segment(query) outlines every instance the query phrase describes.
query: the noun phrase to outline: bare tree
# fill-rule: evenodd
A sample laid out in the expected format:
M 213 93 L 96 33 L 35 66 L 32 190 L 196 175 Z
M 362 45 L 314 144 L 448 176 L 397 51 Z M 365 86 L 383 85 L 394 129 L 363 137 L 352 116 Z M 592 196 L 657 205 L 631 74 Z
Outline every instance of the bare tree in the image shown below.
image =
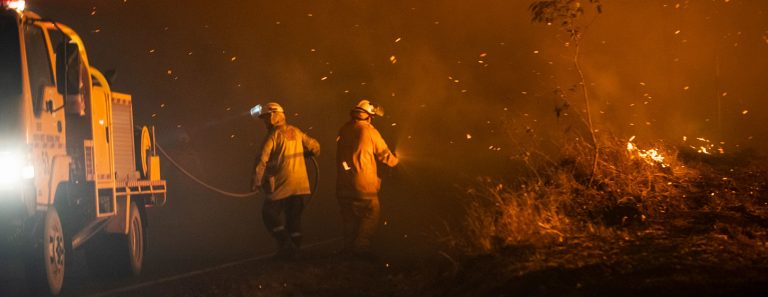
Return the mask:
M 590 134 L 594 151 L 594 155 L 589 184 L 591 185 L 595 175 L 599 158 L 600 149 L 593 124 L 593 119 L 590 106 L 590 97 L 580 59 L 583 36 L 591 24 L 602 11 L 602 5 L 599 0 L 542 0 L 534 1 L 529 7 L 533 22 L 548 24 L 549 25 L 558 23 L 561 29 L 569 34 L 570 42 L 574 49 L 573 58 L 574 65 L 580 79 L 579 84 L 583 96 L 586 113 L 586 121 Z M 593 6 L 597 13 L 593 19 L 585 26 L 580 26 L 580 18 L 585 12 L 582 3 L 586 3 Z

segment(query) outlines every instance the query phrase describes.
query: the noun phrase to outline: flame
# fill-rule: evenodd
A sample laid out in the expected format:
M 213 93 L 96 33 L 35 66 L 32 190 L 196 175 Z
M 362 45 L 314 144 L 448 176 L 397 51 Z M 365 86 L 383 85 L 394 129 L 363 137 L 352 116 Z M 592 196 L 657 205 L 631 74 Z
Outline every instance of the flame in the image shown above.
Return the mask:
M 664 163 L 665 158 L 661 155 L 657 149 L 651 149 L 645 150 L 639 149 L 632 141 L 636 138 L 633 136 L 627 141 L 627 148 L 628 152 L 635 154 L 642 159 L 647 163 L 653 165 L 658 164 L 665 168 L 671 165 Z

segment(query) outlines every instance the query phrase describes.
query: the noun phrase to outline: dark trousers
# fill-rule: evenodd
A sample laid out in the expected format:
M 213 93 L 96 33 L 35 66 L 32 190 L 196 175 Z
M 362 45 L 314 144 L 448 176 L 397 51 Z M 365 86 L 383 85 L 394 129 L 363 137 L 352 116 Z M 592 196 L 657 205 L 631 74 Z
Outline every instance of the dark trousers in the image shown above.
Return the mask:
M 301 217 L 304 207 L 304 200 L 309 195 L 294 195 L 283 199 L 275 200 L 265 199 L 263 204 L 262 213 L 264 225 L 267 229 L 278 242 L 280 246 L 289 239 L 297 246 L 300 246 L 302 234 L 301 231 Z M 285 220 L 281 219 L 284 213 Z
M 378 228 L 380 217 L 380 205 L 378 196 L 373 196 L 364 198 L 347 196 L 337 196 L 340 208 L 342 219 L 344 243 L 345 250 L 353 250 L 365 251 L 371 248 L 371 239 Z

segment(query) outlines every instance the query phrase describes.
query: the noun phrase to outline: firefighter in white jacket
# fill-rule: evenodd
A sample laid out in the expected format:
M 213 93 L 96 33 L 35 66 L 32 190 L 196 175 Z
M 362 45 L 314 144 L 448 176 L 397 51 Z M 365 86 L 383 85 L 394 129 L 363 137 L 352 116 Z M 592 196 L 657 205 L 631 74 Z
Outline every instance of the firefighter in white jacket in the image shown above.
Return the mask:
M 253 176 L 252 191 L 262 190 L 265 194 L 262 212 L 263 220 L 266 227 L 278 243 L 278 257 L 293 257 L 301 244 L 301 218 L 305 200 L 311 193 L 305 162 L 305 150 L 315 156 L 319 155 L 320 149 L 319 143 L 296 127 L 286 124 L 283 107 L 276 103 L 267 103 L 254 114 L 264 122 L 268 130 L 268 134 L 257 157 Z M 280 217 L 285 214 L 285 221 Z
M 370 255 L 370 240 L 378 227 L 380 215 L 379 193 L 381 182 L 377 174 L 377 161 L 394 168 L 398 163 L 398 158 L 392 153 L 376 128 L 370 123 L 374 115 L 383 115 L 383 111 L 375 107 L 367 100 L 361 100 L 350 112 L 351 120 L 340 128 L 337 143 L 336 165 L 337 169 L 337 195 L 342 217 L 344 241 L 344 251 L 364 255 Z

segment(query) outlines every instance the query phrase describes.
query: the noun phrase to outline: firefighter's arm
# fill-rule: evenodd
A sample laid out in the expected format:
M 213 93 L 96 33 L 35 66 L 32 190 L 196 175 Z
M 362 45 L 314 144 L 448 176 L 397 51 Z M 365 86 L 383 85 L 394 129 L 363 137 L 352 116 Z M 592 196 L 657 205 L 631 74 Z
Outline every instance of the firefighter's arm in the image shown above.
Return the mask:
M 302 144 L 305 149 L 305 152 L 309 152 L 310 153 L 314 156 L 319 156 L 320 152 L 320 146 L 319 142 L 315 139 L 302 132 L 301 134 L 302 136 Z
M 270 135 L 265 141 L 262 147 L 261 151 L 256 160 L 256 164 L 254 170 L 251 190 L 255 191 L 261 188 L 262 183 L 266 169 L 272 150 L 274 146 L 274 139 Z
M 386 143 L 377 130 L 372 129 L 371 134 L 374 146 L 374 153 L 377 159 L 377 160 L 390 167 L 395 167 L 399 162 L 398 158 L 390 151 Z

